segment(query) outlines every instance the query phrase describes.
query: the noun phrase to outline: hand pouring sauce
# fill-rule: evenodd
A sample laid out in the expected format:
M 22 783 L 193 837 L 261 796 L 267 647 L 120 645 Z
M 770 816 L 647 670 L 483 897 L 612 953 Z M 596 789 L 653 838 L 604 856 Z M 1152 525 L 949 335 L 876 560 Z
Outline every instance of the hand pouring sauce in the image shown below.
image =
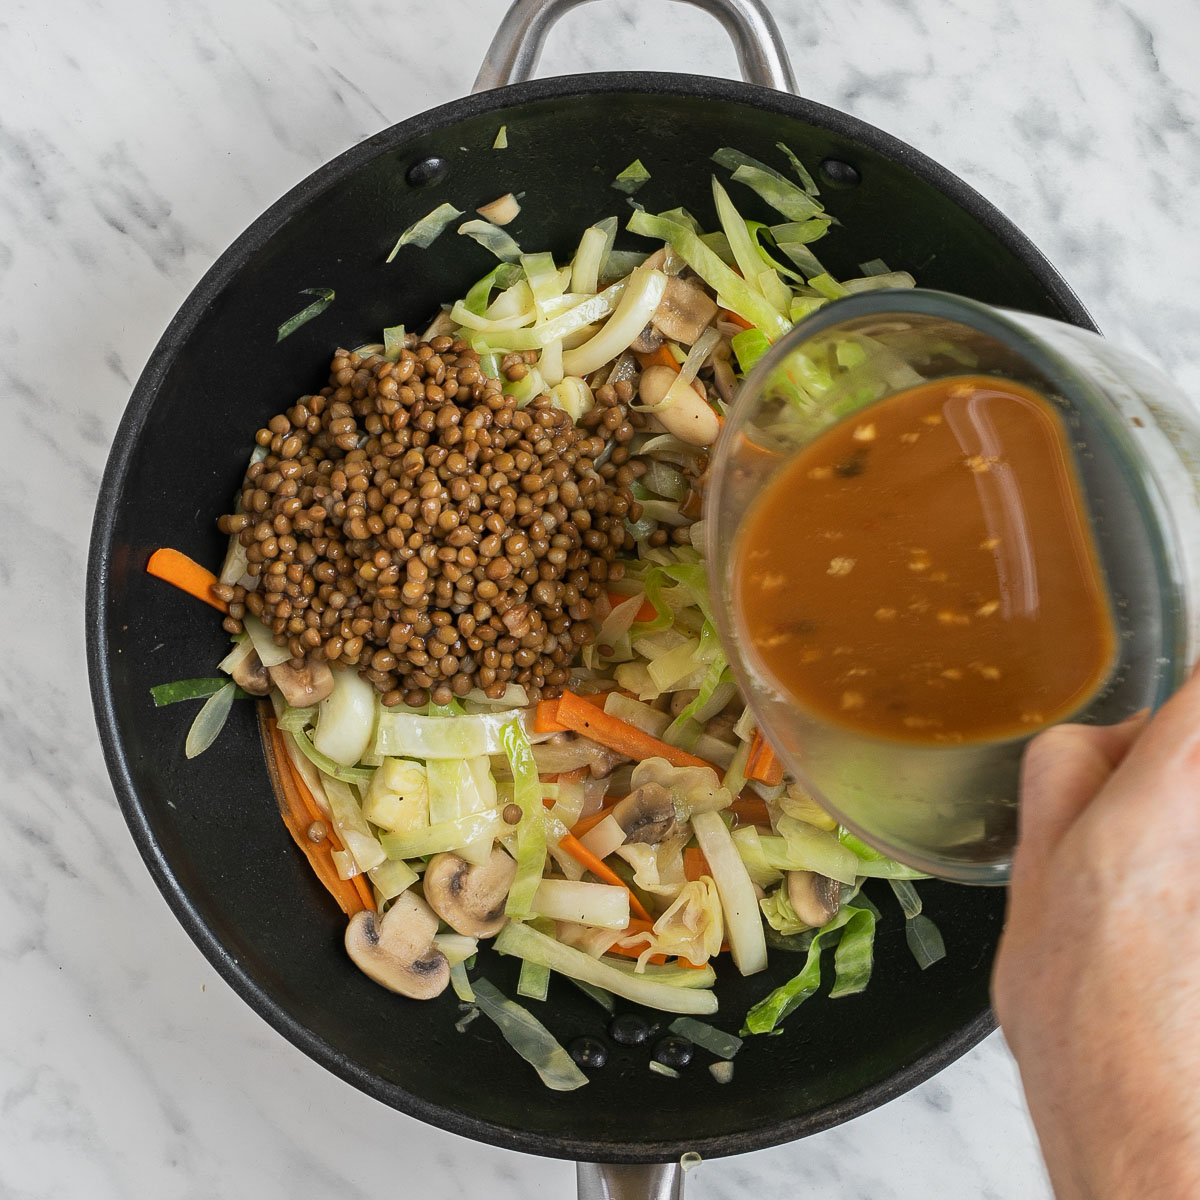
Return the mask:
M 1095 695 L 1112 669 L 1118 647 L 1112 611 L 1064 427 L 1052 403 L 1018 383 L 988 376 L 957 376 L 913 387 L 861 410 L 818 436 L 779 472 L 746 516 L 735 552 L 737 620 L 766 671 L 796 704 L 831 722 L 879 737 L 929 743 L 982 741 L 1024 736 L 1071 714 Z

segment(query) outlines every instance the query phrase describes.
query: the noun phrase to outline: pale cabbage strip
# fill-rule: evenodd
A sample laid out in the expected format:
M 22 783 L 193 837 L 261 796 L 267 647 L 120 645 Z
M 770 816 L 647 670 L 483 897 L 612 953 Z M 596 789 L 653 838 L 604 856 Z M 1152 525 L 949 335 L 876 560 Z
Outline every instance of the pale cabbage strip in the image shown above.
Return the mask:
M 526 1009 L 506 997 L 489 981 L 481 978 L 473 981 L 474 1001 L 482 1013 L 495 1023 L 510 1046 L 537 1071 L 546 1086 L 555 1091 L 572 1091 L 588 1083 L 587 1077 L 553 1035 Z

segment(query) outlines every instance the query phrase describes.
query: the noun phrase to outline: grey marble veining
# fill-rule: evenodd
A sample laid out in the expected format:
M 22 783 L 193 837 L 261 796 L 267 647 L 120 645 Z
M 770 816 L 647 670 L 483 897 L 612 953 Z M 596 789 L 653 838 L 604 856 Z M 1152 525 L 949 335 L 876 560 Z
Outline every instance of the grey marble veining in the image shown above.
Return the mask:
M 173 313 L 216 256 L 265 207 L 327 159 L 387 125 L 466 91 L 503 7 L 494 0 L 348 0 L 344 3 L 208 0 L 168 5 L 148 0 L 11 0 L 0 16 L 0 388 L 13 515 L 0 533 L 5 652 L 0 658 L 0 745 L 4 766 L 0 872 L 0 1195 L 8 1200 L 334 1196 L 559 1197 L 573 1190 L 572 1168 L 473 1144 L 395 1114 L 327 1074 L 272 1032 L 222 983 L 167 912 L 135 850 L 113 800 L 94 734 L 83 664 L 82 584 L 91 511 L 107 451 L 131 386 Z M 1199 13 L 1168 0 L 1129 5 L 1108 0 L 780 0 L 774 6 L 805 95 L 879 125 L 946 163 L 1017 221 L 1069 279 L 1109 337 L 1160 362 L 1192 396 L 1200 396 L 1200 244 L 1191 227 L 1200 173 Z M 934 1196 L 1032 1200 L 1049 1194 L 1008 1051 L 994 1037 L 932 1081 L 866 1117 L 798 1144 L 704 1165 L 689 1177 L 689 1194 L 716 1200 L 751 1194 L 911 1200 Z M 607 0 L 578 9 L 547 40 L 544 74 L 619 68 L 734 74 L 735 61 L 720 29 L 700 12 L 674 4 Z

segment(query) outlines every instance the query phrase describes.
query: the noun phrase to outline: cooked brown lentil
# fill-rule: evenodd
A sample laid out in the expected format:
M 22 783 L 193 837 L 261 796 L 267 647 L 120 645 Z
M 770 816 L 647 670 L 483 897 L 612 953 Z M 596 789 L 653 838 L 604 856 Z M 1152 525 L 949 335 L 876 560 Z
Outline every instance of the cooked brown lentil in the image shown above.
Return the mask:
M 493 697 L 501 697 L 510 681 L 522 684 L 532 700 L 560 694 L 577 649 L 593 639 L 592 604 L 624 568 L 613 559 L 632 544 L 623 519 L 639 510 L 628 487 L 639 472 L 593 465 L 610 435 L 623 446 L 640 422 L 628 406 L 635 392 L 628 381 L 596 390 L 597 405 L 577 426 L 544 395 L 520 409 L 480 367 L 478 355 L 464 343 L 442 335 L 403 350 L 397 362 L 338 349 L 331 360 L 328 386 L 300 399 L 255 434 L 267 456 L 245 472 L 240 513 L 220 517 L 220 530 L 237 535 L 260 587 L 229 589 L 226 628 L 238 633 L 244 613 L 255 614 L 298 661 L 309 655 L 361 671 L 389 705 L 445 703 L 477 686 Z M 501 365 L 508 379 L 519 378 L 526 359 L 514 354 Z

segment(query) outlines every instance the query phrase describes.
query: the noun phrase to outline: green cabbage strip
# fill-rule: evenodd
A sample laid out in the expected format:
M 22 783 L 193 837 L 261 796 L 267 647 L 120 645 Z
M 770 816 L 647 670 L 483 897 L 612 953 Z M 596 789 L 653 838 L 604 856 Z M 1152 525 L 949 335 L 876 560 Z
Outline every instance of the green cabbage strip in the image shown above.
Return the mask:
M 289 336 L 301 326 L 319 315 L 335 298 L 335 290 L 328 288 L 307 288 L 301 290 L 301 295 L 315 295 L 317 299 L 278 326 L 277 333 L 277 343 Z
M 522 816 L 516 831 L 517 853 L 517 873 L 508 895 L 505 911 L 508 916 L 521 920 L 531 916 L 532 900 L 544 872 L 547 849 L 547 834 L 538 773 L 527 734 L 517 719 L 512 717 L 501 729 L 501 739 L 514 781 L 514 802 L 521 808 Z
M 477 979 L 474 984 L 475 1002 L 481 1012 L 497 1025 L 503 1037 L 516 1052 L 536 1070 L 546 1086 L 555 1091 L 571 1091 L 588 1084 L 587 1077 L 552 1034 L 526 1009 L 506 997 L 486 979 Z
M 501 124 L 493 143 L 493 149 L 505 149 L 508 147 L 507 126 Z
M 739 1037 L 687 1016 L 681 1016 L 672 1021 L 668 1028 L 675 1034 L 687 1038 L 723 1060 L 731 1060 L 736 1054 L 743 1044 L 743 1040 Z
M 763 269 L 763 260 L 746 222 L 715 175 L 712 179 L 712 189 L 718 218 L 727 237 L 738 268 L 746 281 L 754 281 Z
M 427 248 L 445 229 L 452 222 L 464 214 L 449 203 L 443 203 L 408 227 L 399 237 L 385 261 L 390 264 L 403 246 L 413 244 L 421 248 Z
M 383 355 L 386 360 L 392 362 L 398 361 L 404 348 L 404 340 L 406 336 L 405 326 L 403 324 L 383 329 L 384 347 Z
M 494 949 L 500 953 L 538 962 L 563 975 L 598 987 L 636 1003 L 670 1012 L 709 1015 L 717 1011 L 717 998 L 707 987 L 672 986 L 649 973 L 629 972 L 538 932 L 526 924 L 508 921 L 494 941 Z M 703 977 L 703 973 L 696 970 L 695 975 Z
M 570 979 L 571 983 L 575 985 L 578 989 L 598 1004 L 611 1016 L 615 1011 L 615 999 L 609 991 L 591 984 L 575 979 Z
M 631 195 L 641 188 L 651 177 L 650 173 L 642 163 L 640 159 L 636 159 L 619 173 L 612 182 L 612 187 L 627 194 Z
M 944 941 L 936 925 L 922 913 L 906 920 L 906 939 L 911 952 L 922 970 L 926 969 L 946 956 L 946 950 Z
M 747 374 L 768 351 L 770 347 L 770 343 L 763 331 L 753 328 L 736 333 L 730 340 L 731 348 L 736 356 L 742 373 Z
M 922 910 L 922 901 L 915 887 L 911 882 L 895 879 L 889 879 L 889 884 L 904 912 L 906 919 L 910 919 L 919 915 Z
M 523 959 L 518 979 L 517 994 L 525 998 L 543 1001 L 547 998 L 550 973 L 549 967 Z
M 516 241 L 504 230 L 484 220 L 468 220 L 457 229 L 458 234 L 468 236 L 490 251 L 503 262 L 516 262 L 522 253 Z
M 846 925 L 834 953 L 835 971 L 835 980 L 829 994 L 831 999 L 859 993 L 865 989 L 871 977 L 873 966 L 873 950 L 876 926 L 876 915 L 866 908 L 855 908 L 854 914 Z
M 786 333 L 792 326 L 759 292 L 720 259 L 718 255 L 701 241 L 698 235 L 686 225 L 673 219 L 638 211 L 633 214 L 626 226 L 630 232 L 668 242 L 693 270 L 715 291 L 719 294 L 730 308 L 752 324 L 764 330 L 768 337 L 775 339 Z
M 907 880 L 928 879 L 928 875 L 906 866 L 890 858 L 871 847 L 844 828 L 839 827 L 837 836 L 842 845 L 856 855 L 858 859 L 857 875 L 861 877 Z
M 230 683 L 229 677 L 215 677 L 181 680 L 154 686 L 150 690 L 156 708 L 187 700 L 205 698 L 212 695 Z M 235 698 L 241 698 L 248 694 L 237 688 Z
M 822 945 L 828 935 L 853 925 L 854 938 L 851 949 L 843 959 L 846 976 L 846 988 L 861 990 L 870 974 L 870 960 L 868 955 L 865 968 L 861 943 L 868 935 L 864 930 L 869 926 L 869 936 L 873 939 L 875 919 L 869 910 L 844 905 L 835 917 L 815 934 L 810 945 L 805 965 L 799 973 L 750 1008 L 741 1031 L 742 1035 L 772 1033 L 781 1021 L 818 990 L 821 981 L 820 964 Z M 851 994 L 843 989 L 838 995 Z
M 336 762 L 331 758 L 317 750 L 308 736 L 302 729 L 294 729 L 287 732 L 303 755 L 315 766 L 324 773 L 342 782 L 356 784 L 368 784 L 373 774 L 373 770 L 368 768 L 348 767 Z
M 806 193 L 814 197 L 819 195 L 819 190 L 813 178 L 793 151 L 784 142 L 779 142 L 775 145 L 789 160 Z
M 522 276 L 521 267 L 512 263 L 500 263 L 490 272 L 475 283 L 468 291 L 462 302 L 467 311 L 478 316 L 483 316 L 490 302 L 491 292 L 498 289 L 503 290 L 513 286 Z

